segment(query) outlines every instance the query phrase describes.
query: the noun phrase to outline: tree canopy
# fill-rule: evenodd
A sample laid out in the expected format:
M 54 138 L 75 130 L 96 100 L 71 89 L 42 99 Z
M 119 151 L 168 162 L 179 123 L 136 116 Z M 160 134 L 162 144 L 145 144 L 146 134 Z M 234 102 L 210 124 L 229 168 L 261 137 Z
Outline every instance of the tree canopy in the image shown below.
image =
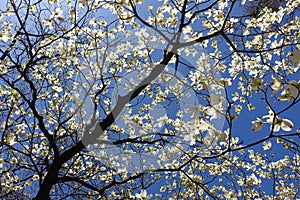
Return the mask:
M 241 199 L 294 199 L 300 196 L 300 154 L 300 122 L 299 118 L 300 84 L 299 78 L 300 56 L 300 0 L 160 0 L 154 1 L 132 0 L 4 0 L 0 8 L 0 153 L 0 199 L 33 199 L 37 200 L 60 199 Z

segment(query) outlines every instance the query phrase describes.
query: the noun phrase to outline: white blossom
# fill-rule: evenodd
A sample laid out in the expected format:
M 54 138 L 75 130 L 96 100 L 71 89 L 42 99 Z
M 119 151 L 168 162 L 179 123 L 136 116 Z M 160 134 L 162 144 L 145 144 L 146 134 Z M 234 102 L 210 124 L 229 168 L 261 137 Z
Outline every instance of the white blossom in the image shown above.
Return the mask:
M 257 78 L 253 78 L 252 82 L 250 84 L 250 91 L 257 91 L 262 89 L 263 83 L 263 79 Z
M 272 81 L 270 85 L 270 86 L 273 90 L 273 94 L 274 94 L 280 90 L 281 90 L 283 85 L 281 80 L 278 78 L 274 78 L 276 77 L 272 76 Z
M 257 120 L 256 121 L 252 121 L 252 129 L 253 131 L 257 131 L 261 130 L 262 126 L 263 126 L 263 122 L 261 118 L 257 118 Z
M 300 62 L 300 49 L 297 48 L 295 51 L 290 54 L 289 58 L 291 62 L 296 63 L 296 64 Z
M 280 118 L 276 118 L 275 121 L 274 130 L 273 128 L 274 132 L 278 132 L 281 129 L 288 132 L 289 131 L 291 131 L 293 127 L 293 125 L 292 121 L 291 121 L 287 119 Z M 272 121 L 268 122 L 271 123 L 271 122 Z
M 63 91 L 63 88 L 58 86 L 53 86 L 52 89 L 56 92 L 58 93 Z
M 285 89 L 281 94 L 278 99 L 280 101 L 288 101 L 296 99 L 299 96 L 300 84 L 294 80 L 291 81 L 287 83 L 286 82 Z
M 134 196 L 136 196 L 136 198 L 141 199 L 146 199 L 147 197 L 147 191 L 143 189 L 143 190 L 140 191 L 140 193 L 138 193 Z
M 262 146 L 263 150 L 269 150 L 272 146 L 272 144 L 269 140 L 268 142 L 266 141 L 264 142 L 263 143 L 263 148 Z

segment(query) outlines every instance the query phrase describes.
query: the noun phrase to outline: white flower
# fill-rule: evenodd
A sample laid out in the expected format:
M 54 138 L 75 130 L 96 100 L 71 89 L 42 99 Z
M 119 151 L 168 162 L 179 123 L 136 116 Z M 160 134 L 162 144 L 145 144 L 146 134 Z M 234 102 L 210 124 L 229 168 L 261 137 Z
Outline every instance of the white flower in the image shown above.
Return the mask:
M 193 137 L 190 141 L 190 146 L 194 146 L 196 143 L 195 137 L 194 139 Z
M 289 101 L 293 99 L 290 94 L 285 91 L 287 90 L 284 90 L 278 98 L 278 101 Z
M 209 106 L 205 109 L 205 113 L 210 116 L 212 117 L 209 119 L 213 120 L 211 119 L 216 119 L 220 118 L 222 111 L 223 113 L 224 108 L 222 104 L 222 103 L 217 104 L 219 105 Z
M 281 80 L 278 78 L 274 78 L 276 77 L 272 76 L 272 81 L 270 85 L 270 86 L 273 90 L 273 94 L 274 94 L 280 90 L 282 89 L 282 85 L 283 85 Z
M 135 36 L 139 37 L 139 39 L 144 38 L 148 38 L 149 36 L 149 32 L 148 34 L 147 29 L 143 28 L 141 29 L 139 30 L 141 31 L 135 32 Z
M 0 40 L 4 41 L 5 42 L 6 42 L 12 38 L 7 34 L 5 33 L 0 33 Z
M 247 182 L 252 184 L 257 185 L 261 184 L 261 180 L 257 178 L 255 174 L 253 173 L 249 176 L 247 176 Z
M 263 122 L 261 118 L 257 118 L 257 120 L 256 121 L 252 121 L 252 129 L 253 131 L 257 131 L 261 130 L 262 126 L 263 126 Z
M 231 86 L 232 84 L 232 79 L 228 78 L 220 78 L 220 80 L 218 80 L 218 83 L 223 86 Z
M 64 11 L 60 8 L 56 8 L 55 11 L 52 12 L 51 17 L 52 18 L 59 18 L 57 19 L 62 18 L 63 18 L 63 14 L 62 16 L 63 12 Z
M 242 0 L 241 5 L 244 5 L 246 2 L 246 0 Z
M 271 110 L 269 110 L 268 115 L 263 116 L 262 118 L 266 119 L 266 122 L 270 124 L 273 124 L 274 116 L 275 116 L 273 111 Z
M 185 142 L 186 141 L 189 141 L 190 142 L 190 146 L 194 146 L 196 144 L 196 140 L 194 136 L 196 131 L 198 130 L 194 130 L 194 133 L 191 132 L 186 134 L 184 137 Z
M 240 114 L 240 113 L 243 108 L 241 105 L 235 105 L 234 108 L 235 108 L 235 112 L 238 114 Z
M 289 94 L 290 92 L 290 95 L 294 98 L 296 98 L 299 94 L 299 87 L 300 89 L 299 83 L 294 80 L 291 81 L 286 84 L 286 89 L 285 89 Z
M 54 92 L 60 93 L 59 92 L 63 91 L 63 88 L 62 87 L 54 86 L 51 88 L 55 91 Z
M 263 148 L 262 146 L 263 150 L 267 150 L 271 148 L 272 147 L 272 143 L 270 141 L 266 142 L 267 141 L 263 142 Z
M 204 131 L 209 130 L 213 127 L 212 126 L 209 122 L 201 120 L 198 124 L 200 124 L 198 126 L 200 127 L 197 127 L 200 131 Z
M 263 79 L 255 78 L 253 78 L 252 82 L 250 84 L 250 90 L 251 92 L 260 90 L 262 87 L 263 83 Z
M 228 190 L 230 191 L 226 191 L 224 194 L 224 197 L 227 199 L 235 199 L 236 196 L 232 190 Z
M 80 0 L 77 2 L 83 5 L 81 6 L 88 6 L 89 2 L 88 0 Z
M 300 49 L 296 49 L 295 51 L 290 54 L 289 58 L 291 62 L 295 63 L 299 63 L 300 61 Z
M 18 162 L 17 158 L 13 157 L 14 158 L 11 158 L 9 162 L 10 164 L 14 164 L 18 163 Z
M 40 177 L 36 174 L 37 175 L 33 175 L 32 180 L 38 180 L 39 178 Z
M 299 89 L 300 87 L 299 82 L 298 84 L 295 80 L 291 80 L 293 81 L 288 82 L 285 87 L 285 89 L 281 94 L 278 99 L 280 101 L 287 101 L 296 99 L 299 95 Z
M 281 118 L 277 118 L 275 119 L 274 132 L 278 132 L 280 129 L 280 128 L 285 131 L 287 131 L 287 132 L 292 130 L 293 126 L 293 124 L 290 120 Z
M 141 199 L 145 199 L 147 196 L 147 191 L 143 189 L 144 190 L 140 190 L 142 191 L 134 196 L 136 196 L 136 198 Z
M 51 19 L 46 19 L 48 18 L 42 20 L 42 21 L 45 26 L 49 26 L 49 30 L 50 28 L 52 31 L 53 27 L 53 24 L 54 20 L 50 18 Z

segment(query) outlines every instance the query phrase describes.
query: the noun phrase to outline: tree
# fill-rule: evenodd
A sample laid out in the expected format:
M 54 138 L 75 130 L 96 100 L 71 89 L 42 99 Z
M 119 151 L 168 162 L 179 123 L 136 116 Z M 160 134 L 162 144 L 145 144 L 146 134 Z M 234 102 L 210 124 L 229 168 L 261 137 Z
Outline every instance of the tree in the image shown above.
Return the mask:
M 300 86 L 298 69 L 300 60 L 299 41 L 299 1 L 291 0 L 276 3 L 276 9 L 260 1 L 255 14 L 247 12 L 247 8 L 253 8 L 253 2 L 230 0 L 164 1 L 150 2 L 138 0 L 47 0 L 7 0 L 1 10 L 0 56 L 1 114 L 1 199 L 21 198 L 46 199 L 124 199 L 175 198 L 179 199 L 256 198 L 270 199 L 281 198 L 290 199 L 299 197 L 299 120 L 296 113 L 299 109 L 299 96 Z

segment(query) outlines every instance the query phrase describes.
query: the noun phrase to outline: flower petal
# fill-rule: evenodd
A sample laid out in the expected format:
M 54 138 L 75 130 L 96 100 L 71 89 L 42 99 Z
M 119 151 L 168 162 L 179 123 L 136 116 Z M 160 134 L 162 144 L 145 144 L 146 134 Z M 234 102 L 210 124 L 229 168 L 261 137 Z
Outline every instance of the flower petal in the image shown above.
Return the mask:
M 300 49 L 296 49 L 295 51 L 290 54 L 289 58 L 291 62 L 295 63 L 299 63 L 300 61 Z
M 263 148 L 262 146 L 263 150 L 267 150 L 271 148 L 272 147 L 272 143 L 270 141 L 266 142 L 267 141 L 263 142 Z
M 280 90 L 282 87 L 282 81 L 278 78 L 274 78 L 272 75 L 272 81 L 270 85 L 270 86 L 273 90 L 273 94 Z
M 284 90 L 278 98 L 278 101 L 290 101 L 292 98 L 289 93 L 288 94 L 286 90 Z
M 273 131 L 276 132 L 278 132 L 280 129 L 280 124 L 275 124 L 274 127 Z
M 286 84 L 286 88 L 285 89 L 288 94 L 289 92 L 290 97 L 292 97 L 294 99 L 298 97 L 299 93 L 299 84 L 294 80 L 291 81 Z
M 261 130 L 261 129 L 263 125 L 263 121 L 259 118 L 258 117 L 256 121 L 252 121 L 252 129 L 253 131 L 257 131 Z
M 282 130 L 287 131 L 291 131 L 293 127 L 293 124 L 290 120 L 286 119 L 282 119 L 281 126 Z

